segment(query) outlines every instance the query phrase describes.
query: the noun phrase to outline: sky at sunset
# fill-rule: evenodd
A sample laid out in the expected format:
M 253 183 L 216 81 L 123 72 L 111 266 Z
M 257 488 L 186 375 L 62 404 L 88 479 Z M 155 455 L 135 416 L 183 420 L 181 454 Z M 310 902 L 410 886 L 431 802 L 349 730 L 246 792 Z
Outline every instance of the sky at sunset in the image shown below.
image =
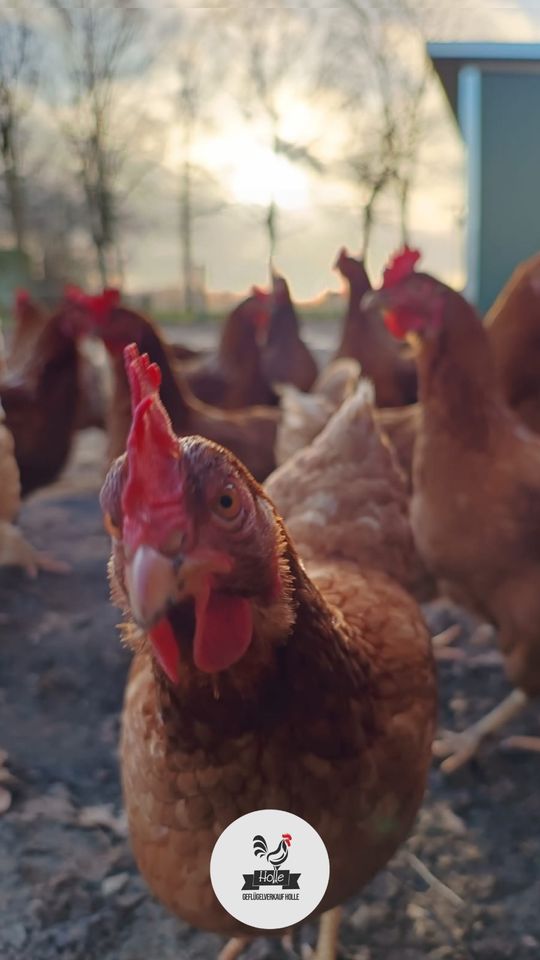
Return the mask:
M 275 264 L 289 277 L 294 295 L 300 299 L 312 298 L 328 287 L 338 289 L 340 284 L 331 267 L 338 249 L 345 244 L 353 253 L 359 248 L 361 201 L 351 184 L 333 174 L 318 174 L 271 154 L 264 129 L 255 122 L 246 123 L 223 97 L 218 110 L 220 122 L 201 131 L 194 155 L 209 173 L 207 213 L 196 221 L 195 260 L 204 269 L 209 290 L 243 291 L 253 283 L 264 283 L 267 278 L 267 242 L 262 222 L 272 190 L 280 207 L 280 238 Z M 170 103 L 177 81 L 170 58 L 156 61 L 144 79 L 144 103 L 155 122 L 138 131 L 133 147 L 152 160 L 132 197 L 133 213 L 131 226 L 126 227 L 123 240 L 127 286 L 131 291 L 154 290 L 178 286 L 180 252 L 177 234 L 177 180 L 181 150 Z M 424 253 L 424 265 L 457 286 L 463 282 L 463 238 L 466 203 L 464 188 L 464 152 L 456 125 L 437 79 L 432 80 L 428 96 L 432 127 L 423 147 L 412 204 L 412 240 Z M 540 41 L 540 4 L 534 0 L 509 0 L 505 3 L 477 0 L 454 4 L 462 12 L 459 36 L 434 36 L 433 40 Z M 305 101 L 291 93 L 283 105 L 283 136 L 313 144 L 321 157 L 339 154 L 346 118 L 338 118 L 327 102 Z M 368 265 L 375 279 L 398 240 L 396 208 L 387 198 L 381 205 Z

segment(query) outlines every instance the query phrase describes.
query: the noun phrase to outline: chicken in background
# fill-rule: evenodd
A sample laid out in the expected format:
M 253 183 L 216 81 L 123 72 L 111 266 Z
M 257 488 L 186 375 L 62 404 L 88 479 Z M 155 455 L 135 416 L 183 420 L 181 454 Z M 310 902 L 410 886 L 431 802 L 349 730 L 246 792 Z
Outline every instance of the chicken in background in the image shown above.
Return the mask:
M 21 566 L 31 578 L 36 577 L 39 570 L 60 573 L 68 572 L 69 568 L 66 564 L 55 560 L 46 553 L 37 550 L 28 542 L 15 524 L 21 505 L 21 489 L 19 471 L 15 457 L 13 436 L 5 425 L 5 415 L 0 401 L 0 566 Z
M 416 441 L 420 427 L 422 415 L 421 404 L 417 402 L 404 407 L 388 407 L 375 410 L 375 417 L 378 427 L 391 443 L 406 480 L 408 492 L 412 494 L 413 484 L 413 472 L 414 452 Z
M 268 478 L 264 486 L 285 522 L 304 560 L 320 559 L 328 556 L 352 562 L 362 569 L 372 566 L 383 570 L 421 602 L 432 599 L 435 593 L 434 584 L 416 550 L 410 525 L 408 497 L 404 478 L 390 444 L 386 441 L 377 424 L 373 388 L 369 381 L 362 379 L 355 393 L 333 416 L 311 445 L 299 451 Z
M 206 403 L 228 410 L 260 405 L 277 405 L 278 398 L 263 372 L 261 352 L 258 342 L 260 332 L 268 327 L 269 295 L 255 288 L 253 293 L 233 310 L 224 323 L 217 354 L 196 363 L 182 364 L 180 371 L 196 397 Z
M 11 335 L 9 350 L 7 356 L 7 368 L 12 375 L 23 371 L 27 363 L 34 357 L 38 340 L 46 326 L 49 314 L 45 309 L 33 299 L 27 291 L 21 289 L 16 292 L 13 309 L 14 322 L 14 328 Z
M 80 292 L 73 295 L 73 302 L 79 312 L 79 329 L 101 337 L 110 356 L 113 370 L 112 398 L 108 418 L 108 463 L 125 451 L 131 420 L 131 405 L 129 387 L 123 359 L 123 351 L 128 344 L 134 343 L 160 365 L 162 373 L 161 398 L 178 435 L 200 434 L 225 446 L 241 459 L 258 479 L 264 479 L 275 467 L 274 447 L 280 411 L 269 407 L 254 407 L 243 410 L 224 411 L 203 403 L 193 396 L 188 386 L 175 376 L 172 359 L 167 345 L 154 325 L 142 315 L 122 306 L 117 292 L 108 292 L 96 297 L 88 297 Z
M 320 433 L 330 418 L 348 397 L 356 390 L 360 377 L 360 365 L 353 359 L 344 358 L 331 362 L 319 375 L 310 392 L 306 393 L 289 384 L 282 384 L 275 386 L 280 397 L 281 421 L 278 427 L 276 443 L 276 461 L 278 466 L 286 461 L 297 451 L 310 444 L 315 437 Z
M 282 418 L 278 428 L 276 444 L 276 459 L 278 467 L 298 451 L 309 445 L 324 428 L 333 415 L 358 386 L 361 369 L 357 361 L 349 357 L 333 361 L 321 372 L 311 392 L 305 393 L 289 385 L 278 385 Z M 414 446 L 421 416 L 421 405 L 416 403 L 403 407 L 374 408 L 373 415 L 379 429 L 392 445 L 399 465 L 405 476 L 409 495 L 412 491 L 412 469 Z
M 79 394 L 79 353 L 67 312 L 64 306 L 47 319 L 22 370 L 8 373 L 0 382 L 0 398 L 5 412 L 6 424 L 13 436 L 23 496 L 54 481 L 66 464 L 72 445 Z
M 267 381 L 272 384 L 289 383 L 304 391 L 310 391 L 318 373 L 317 365 L 309 349 L 301 338 L 299 318 L 292 302 L 288 285 L 284 278 L 273 272 L 272 277 L 271 311 L 266 340 L 263 350 L 263 368 Z
M 507 402 L 526 425 L 535 432 L 540 433 L 540 253 L 518 266 L 486 315 L 484 321 L 494 360 L 496 373 L 501 384 Z
M 444 736 L 436 747 L 438 755 L 446 757 L 442 767 L 450 773 L 473 756 L 485 736 L 494 732 L 523 708 L 528 699 L 540 695 L 540 438 L 528 430 L 507 404 L 498 381 L 486 331 L 478 315 L 462 296 L 428 274 L 416 273 L 413 267 L 419 255 L 407 250 L 386 269 L 384 288 L 369 295 L 369 308 L 383 311 L 389 327 L 398 338 L 413 334 L 419 339 L 418 367 L 422 414 L 414 461 L 414 490 L 411 503 L 411 520 L 418 549 L 434 575 L 444 584 L 444 592 L 496 626 L 508 677 L 515 689 L 503 703 L 463 733 Z
M 363 350 L 363 328 L 360 305 L 363 295 L 373 288 L 362 260 L 352 258 L 344 246 L 338 254 L 334 267 L 348 283 L 349 289 L 349 299 L 342 330 L 341 340 L 336 353 L 336 358 L 345 357 L 355 358 L 360 364 Z
M 335 417 L 346 445 L 365 448 L 356 460 L 361 472 L 351 471 L 356 498 L 340 481 L 330 493 L 312 491 L 312 520 L 300 530 L 300 555 L 274 504 L 239 461 L 226 450 L 199 437 L 175 438 L 159 397 L 159 369 L 131 348 L 127 355 L 134 411 L 126 455 L 114 463 L 101 492 L 101 504 L 113 542 L 109 571 L 113 600 L 125 613 L 123 635 L 134 654 L 122 718 L 121 759 L 123 788 L 133 850 L 140 870 L 157 898 L 189 924 L 234 938 L 225 955 L 236 956 L 255 933 L 237 922 L 214 897 L 209 874 L 210 857 L 217 837 L 235 818 L 266 807 L 288 810 L 310 822 L 326 843 L 331 865 L 329 885 L 318 910 L 323 916 L 317 958 L 331 960 L 336 956 L 340 903 L 360 890 L 387 861 L 410 831 L 423 796 L 430 760 L 436 708 L 435 678 L 428 633 L 418 606 L 401 584 L 409 581 L 411 536 L 404 505 L 405 495 L 387 449 L 381 445 L 363 400 L 353 397 Z M 300 501 L 309 485 L 297 486 L 295 471 L 284 465 L 268 486 L 290 500 L 291 485 Z M 326 526 L 337 514 L 344 524 Z M 354 542 L 345 527 L 354 527 Z
M 417 376 L 415 362 L 408 349 L 404 350 L 389 333 L 378 315 L 364 310 L 361 301 L 371 287 L 362 261 L 350 257 L 344 247 L 340 252 L 335 265 L 349 285 L 349 299 L 342 342 L 337 356 L 350 355 L 360 362 L 363 375 L 372 381 L 375 391 L 377 407 L 401 407 L 415 402 L 417 398 Z M 350 353 L 344 354 L 344 345 Z

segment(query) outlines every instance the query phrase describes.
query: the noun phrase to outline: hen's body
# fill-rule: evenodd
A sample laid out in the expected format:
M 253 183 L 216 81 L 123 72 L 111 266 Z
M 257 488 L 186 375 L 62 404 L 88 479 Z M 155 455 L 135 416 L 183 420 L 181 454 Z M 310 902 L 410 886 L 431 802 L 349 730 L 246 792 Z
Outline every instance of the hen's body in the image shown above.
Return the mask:
M 260 405 L 277 405 L 277 396 L 266 379 L 262 367 L 262 360 L 257 340 L 258 316 L 264 311 L 256 296 L 252 296 L 238 306 L 230 315 L 225 322 L 217 355 L 184 366 L 183 373 L 194 395 L 205 403 L 228 410 Z
M 278 388 L 280 398 L 281 420 L 278 428 L 275 448 L 277 464 L 282 464 L 299 450 L 309 445 L 316 436 L 320 433 L 331 417 L 346 399 L 354 393 L 360 378 L 360 365 L 352 358 L 341 358 L 330 363 L 319 375 L 310 393 L 302 391 L 290 384 L 281 384 Z
M 318 371 L 316 362 L 301 336 L 298 316 L 292 302 L 286 280 L 274 274 L 273 285 L 272 306 L 267 339 L 263 353 L 263 369 L 267 380 L 270 384 L 283 383 L 291 383 L 300 390 L 307 391 L 311 389 L 316 379 Z
M 25 367 L 24 376 L 14 382 L 8 379 L 0 383 L 0 398 L 5 411 L 6 423 L 13 436 L 23 496 L 51 482 L 57 477 L 67 461 L 75 427 L 75 418 L 79 394 L 79 357 L 76 343 L 62 328 L 62 316 L 59 312 L 48 320 L 36 343 L 35 350 Z
M 350 257 L 342 250 L 336 265 L 349 284 L 349 300 L 342 339 L 336 357 L 354 357 L 361 365 L 362 375 L 371 380 L 374 386 L 376 401 L 379 408 L 404 406 L 415 402 L 417 398 L 417 379 L 415 363 L 408 349 L 394 340 L 379 317 L 364 310 L 361 303 L 363 297 L 372 288 L 362 262 Z
M 540 695 L 540 548 L 540 442 L 505 405 L 495 377 L 484 332 L 473 315 L 470 322 L 468 346 L 458 359 L 449 345 L 437 361 L 437 375 L 428 379 L 428 371 L 420 369 L 423 413 L 414 460 L 414 493 L 411 504 L 411 518 L 419 550 L 450 595 L 500 628 L 500 642 L 506 658 L 506 669 L 513 683 L 531 695 Z M 452 328 L 459 337 L 461 324 L 455 316 Z
M 371 290 L 371 284 L 362 261 L 348 256 L 345 248 L 340 251 L 335 267 L 347 281 L 349 285 L 349 299 L 344 321 L 340 343 L 335 355 L 336 358 L 353 358 L 361 363 L 365 351 L 363 347 L 363 320 L 360 302 L 365 293 Z
M 67 569 L 65 565 L 57 562 L 34 548 L 25 538 L 16 523 L 21 504 L 21 488 L 19 471 L 15 457 L 15 447 L 12 435 L 4 423 L 4 413 L 0 403 L 0 566 L 21 566 L 31 576 L 35 576 L 39 568 L 62 573 Z
M 414 456 L 411 519 L 418 550 L 446 593 L 498 627 L 506 671 L 516 689 L 502 704 L 460 736 L 450 735 L 435 746 L 438 754 L 445 757 L 445 769 L 450 772 L 472 757 L 485 736 L 494 732 L 522 707 L 527 696 L 540 696 L 540 438 L 526 428 L 505 401 L 496 373 L 486 331 L 474 309 L 457 293 L 431 276 L 415 272 L 406 268 L 389 289 L 378 292 L 371 301 L 384 310 L 398 337 L 413 329 L 421 342 L 418 357 L 421 415 Z M 403 264 L 404 254 L 395 259 Z
M 7 361 L 7 366 L 10 373 L 21 373 L 32 359 L 39 339 L 46 326 L 48 317 L 46 311 L 22 290 L 16 297 L 14 309 L 15 326 L 12 333 Z
M 494 361 L 496 373 L 506 400 L 523 422 L 536 433 L 540 431 L 540 255 L 536 255 L 518 266 L 486 315 L 485 325 Z
M 195 676 L 187 678 L 186 689 L 175 692 L 158 681 L 149 655 L 140 655 L 134 662 L 126 695 L 122 742 L 123 783 L 134 853 L 142 873 L 158 898 L 192 925 L 224 934 L 247 932 L 217 902 L 209 880 L 209 860 L 216 839 L 228 824 L 243 814 L 266 807 L 287 810 L 308 820 L 323 837 L 331 861 L 331 880 L 318 912 L 333 907 L 360 889 L 382 867 L 408 833 L 423 796 L 433 733 L 435 688 L 426 629 L 415 602 L 381 573 L 360 574 L 350 563 L 333 564 L 307 570 L 312 583 L 296 566 L 299 615 L 291 636 L 256 682 L 237 691 L 226 675 L 220 683 L 220 699 L 216 701 L 210 685 L 203 687 Z

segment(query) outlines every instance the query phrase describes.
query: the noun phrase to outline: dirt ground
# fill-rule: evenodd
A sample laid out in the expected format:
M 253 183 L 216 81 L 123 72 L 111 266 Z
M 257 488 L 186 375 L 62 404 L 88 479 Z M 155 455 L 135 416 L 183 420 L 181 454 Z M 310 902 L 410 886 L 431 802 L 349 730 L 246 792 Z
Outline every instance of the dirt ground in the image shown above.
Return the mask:
M 0 571 L 0 740 L 13 780 L 3 784 L 12 794 L 12 805 L 0 818 L 0 960 L 212 960 L 221 945 L 219 938 L 198 932 L 169 916 L 147 893 L 130 854 L 122 812 L 117 763 L 118 724 L 128 659 L 116 635 L 117 612 L 109 605 L 105 571 L 108 551 L 97 501 L 103 438 L 96 430 L 80 435 L 74 460 L 61 482 L 26 502 L 20 523 L 31 541 L 72 564 L 72 573 L 63 576 L 43 574 L 34 582 L 14 571 Z M 504 751 L 492 743 L 474 764 L 448 779 L 434 765 L 427 796 L 411 840 L 362 895 L 347 905 L 339 955 L 358 960 L 527 960 L 540 957 L 540 756 Z M 440 664 L 442 725 L 461 727 L 478 717 L 509 692 L 500 666 L 456 660 Z M 282 948 L 271 941 L 258 940 L 250 949 L 249 960 L 284 956 Z M 531 708 L 514 726 L 513 731 L 540 735 L 539 712 Z M 426 611 L 435 632 L 452 622 L 456 611 L 439 607 Z M 455 645 L 476 658 L 486 650 L 470 644 L 471 626 L 463 616 L 464 633 Z M 314 942 L 314 927 L 301 930 L 299 945 Z

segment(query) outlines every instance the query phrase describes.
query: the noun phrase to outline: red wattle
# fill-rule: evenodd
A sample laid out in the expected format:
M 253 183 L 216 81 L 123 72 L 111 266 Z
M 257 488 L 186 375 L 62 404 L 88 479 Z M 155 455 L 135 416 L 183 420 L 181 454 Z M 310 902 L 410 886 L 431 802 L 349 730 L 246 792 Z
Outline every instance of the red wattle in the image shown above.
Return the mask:
M 253 627 L 251 603 L 242 597 L 211 591 L 208 595 L 204 595 L 196 604 L 196 629 L 194 641 L 194 661 L 197 668 L 205 673 L 216 673 L 229 668 L 245 654 L 252 640 Z
M 167 618 L 163 618 L 148 632 L 151 640 L 155 656 L 158 662 L 173 685 L 178 683 L 180 676 L 179 664 L 180 660 L 179 648 L 171 626 Z

